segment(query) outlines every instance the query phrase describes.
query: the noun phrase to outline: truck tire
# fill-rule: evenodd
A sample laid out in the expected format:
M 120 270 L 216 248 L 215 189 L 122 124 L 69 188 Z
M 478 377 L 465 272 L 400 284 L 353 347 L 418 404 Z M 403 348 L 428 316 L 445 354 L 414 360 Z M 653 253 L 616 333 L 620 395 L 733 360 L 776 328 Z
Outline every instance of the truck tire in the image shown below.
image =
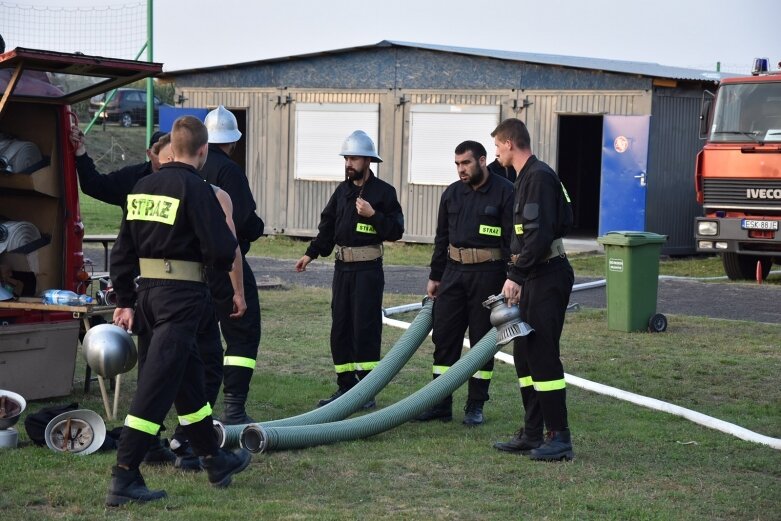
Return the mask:
M 769 257 L 763 257 L 751 255 L 745 255 L 729 252 L 722 253 L 722 261 L 725 272 L 730 280 L 756 280 L 756 267 L 758 260 L 761 264 L 762 274 L 763 281 L 767 277 L 772 265 L 772 259 Z

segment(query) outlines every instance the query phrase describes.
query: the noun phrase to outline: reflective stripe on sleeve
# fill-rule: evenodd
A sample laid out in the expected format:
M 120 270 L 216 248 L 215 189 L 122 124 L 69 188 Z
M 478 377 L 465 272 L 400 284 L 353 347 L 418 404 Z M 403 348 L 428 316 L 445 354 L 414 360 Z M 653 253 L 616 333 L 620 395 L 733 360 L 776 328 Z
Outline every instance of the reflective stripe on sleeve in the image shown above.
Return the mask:
M 178 416 L 179 423 L 184 426 L 193 424 L 203 420 L 208 417 L 212 414 L 212 409 L 208 403 L 196 412 L 186 415 Z
M 256 360 L 250 358 L 235 356 L 224 356 L 224 366 L 228 366 L 243 367 L 251 369 L 254 369 L 256 364 Z

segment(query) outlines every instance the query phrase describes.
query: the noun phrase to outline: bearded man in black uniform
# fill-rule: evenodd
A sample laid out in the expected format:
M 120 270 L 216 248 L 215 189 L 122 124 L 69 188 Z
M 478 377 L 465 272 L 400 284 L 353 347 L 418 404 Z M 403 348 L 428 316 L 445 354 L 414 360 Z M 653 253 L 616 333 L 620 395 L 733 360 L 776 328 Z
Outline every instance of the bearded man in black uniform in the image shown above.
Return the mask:
M 490 296 L 499 293 L 506 278 L 506 264 L 510 256 L 509 244 L 512 225 L 512 207 L 513 185 L 505 179 L 489 173 L 486 164 L 486 150 L 479 142 L 465 141 L 455 148 L 455 163 L 460 180 L 450 185 L 441 195 L 427 294 L 434 300 L 433 317 L 433 341 L 435 346 L 432 372 L 434 379 L 446 371 L 461 357 L 464 335 L 468 327 L 471 345 L 476 344 L 491 328 L 490 311 L 481 304 Z M 468 395 L 463 423 L 470 426 L 482 425 L 483 421 L 483 403 L 489 399 L 488 391 L 493 372 L 493 359 L 468 380 Z M 449 422 L 452 418 L 452 395 L 417 417 L 417 421 L 441 420 Z
M 382 299 L 384 287 L 384 274 L 382 266 L 383 241 L 396 241 L 402 237 L 404 230 L 403 214 L 393 186 L 377 178 L 370 168 L 371 162 L 382 162 L 372 140 L 365 132 L 359 130 L 354 132 L 345 140 L 340 155 L 344 156 L 346 180 L 339 184 L 322 212 L 317 236 L 312 240 L 304 255 L 296 262 L 295 270 L 301 273 L 314 258 L 330 255 L 335 249 L 336 262 L 332 287 L 332 324 L 330 338 L 331 351 L 337 378 L 337 390 L 328 398 L 319 401 L 318 406 L 323 406 L 338 398 L 354 386 L 378 364 L 380 359 L 382 323 Z M 375 407 L 375 402 L 372 398 L 363 408 Z

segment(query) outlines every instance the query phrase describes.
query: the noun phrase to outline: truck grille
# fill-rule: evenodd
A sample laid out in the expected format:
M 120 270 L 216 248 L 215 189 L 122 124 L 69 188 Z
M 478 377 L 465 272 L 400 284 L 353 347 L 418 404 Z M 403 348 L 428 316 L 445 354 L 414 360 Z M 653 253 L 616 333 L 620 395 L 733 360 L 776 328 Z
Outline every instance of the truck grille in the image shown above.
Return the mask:
M 730 179 L 703 179 L 704 207 L 708 209 L 733 209 L 772 210 L 781 211 L 781 179 L 764 180 Z

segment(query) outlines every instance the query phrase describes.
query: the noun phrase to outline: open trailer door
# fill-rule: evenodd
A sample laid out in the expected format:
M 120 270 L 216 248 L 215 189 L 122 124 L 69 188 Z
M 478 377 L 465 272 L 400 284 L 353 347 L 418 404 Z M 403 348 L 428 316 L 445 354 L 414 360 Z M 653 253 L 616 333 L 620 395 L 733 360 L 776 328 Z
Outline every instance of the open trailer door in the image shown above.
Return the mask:
M 36 160 L 27 162 L 8 160 L 0 170 L 0 230 L 0 278 L 6 291 L 5 278 L 13 280 L 12 288 L 15 299 L 0 302 L 0 388 L 13 391 L 30 400 L 71 394 L 79 330 L 92 309 L 84 306 L 48 306 L 41 303 L 40 295 L 47 289 L 64 289 L 84 293 L 90 290 L 90 278 L 85 269 L 82 247 L 84 228 L 80 218 L 77 177 L 74 156 L 69 139 L 72 116 L 69 106 L 103 92 L 160 73 L 161 64 L 20 48 L 0 54 L 0 132 L 7 142 L 24 143 Z

